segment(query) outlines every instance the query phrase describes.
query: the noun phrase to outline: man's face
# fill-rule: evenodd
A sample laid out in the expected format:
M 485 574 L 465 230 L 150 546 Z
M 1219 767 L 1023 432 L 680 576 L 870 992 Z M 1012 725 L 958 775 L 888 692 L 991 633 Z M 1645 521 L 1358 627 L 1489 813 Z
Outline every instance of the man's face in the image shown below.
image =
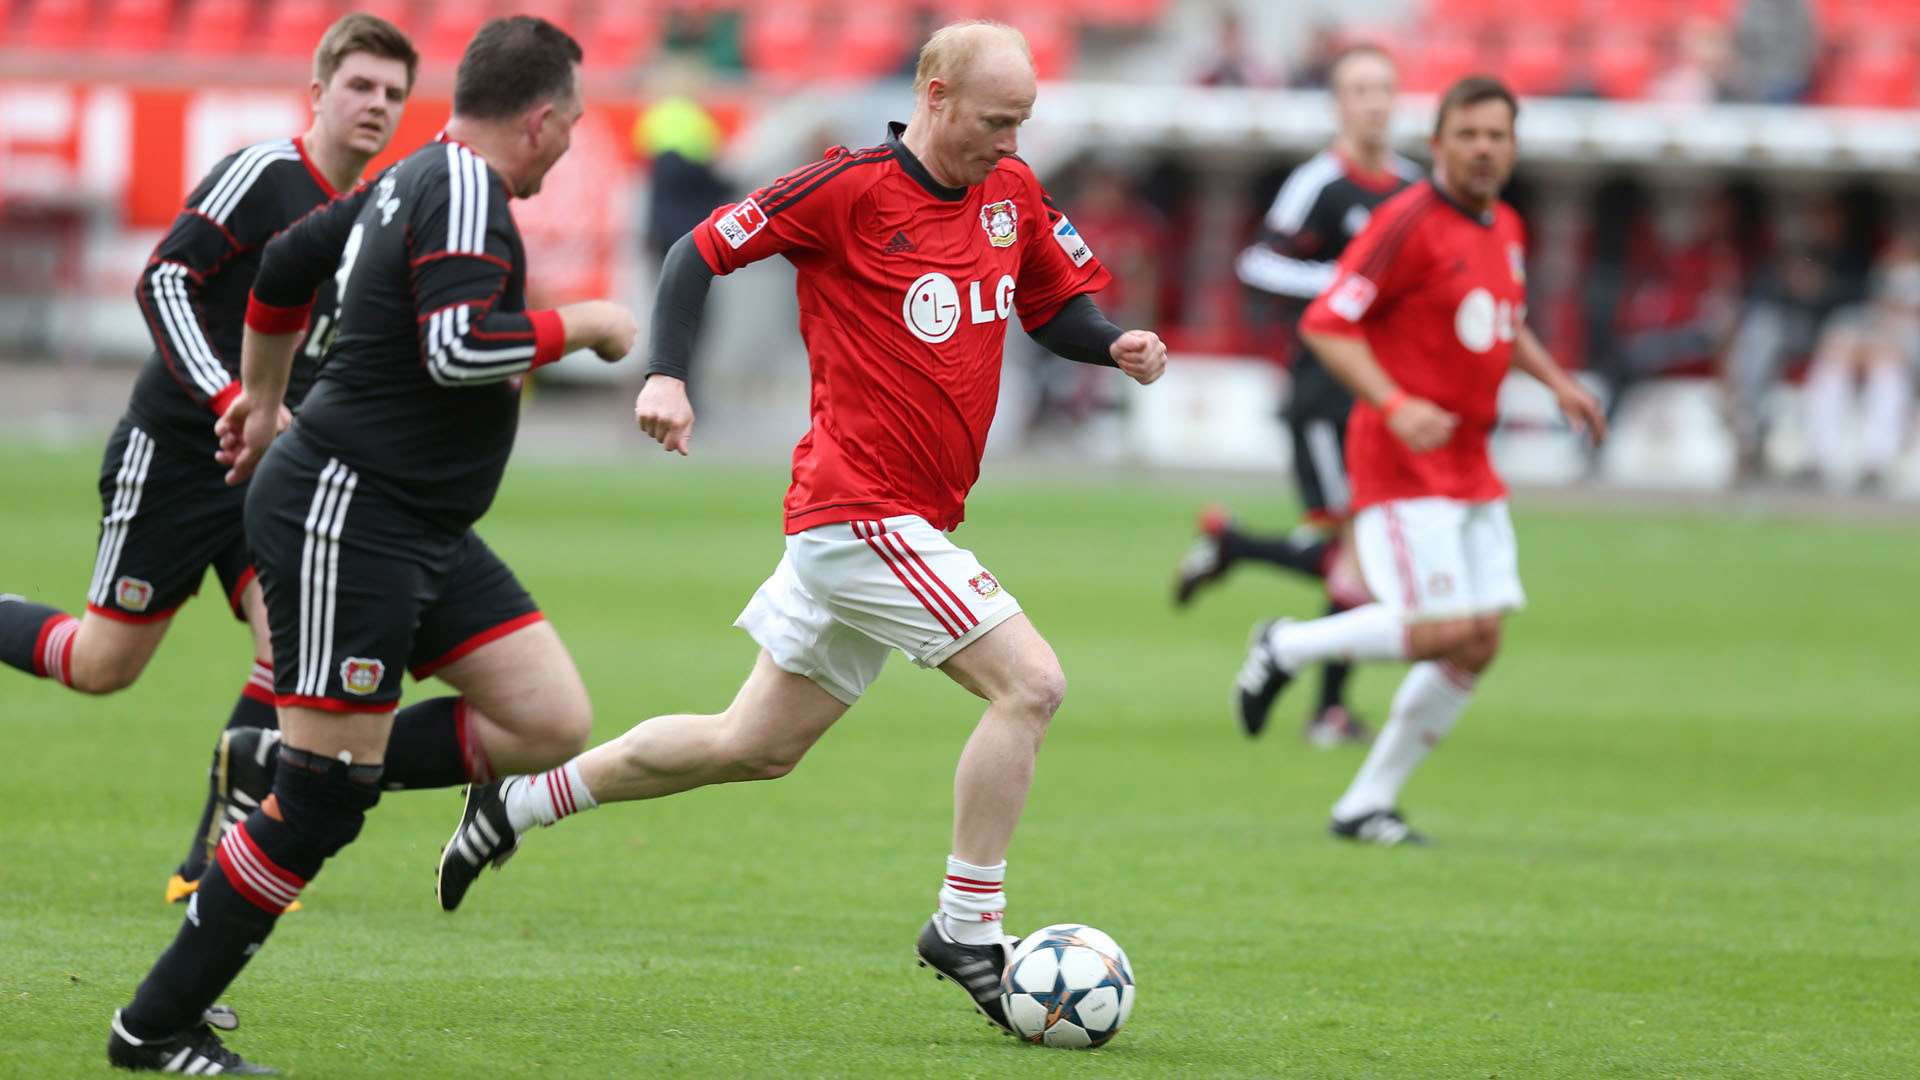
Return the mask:
M 1464 199 L 1478 203 L 1489 203 L 1497 198 L 1512 173 L 1517 152 L 1512 110 L 1503 100 L 1492 99 L 1452 109 L 1444 119 L 1439 134 L 1431 144 L 1434 156 L 1444 175 Z
M 570 149 L 572 131 L 584 114 L 584 104 L 578 92 L 576 79 L 575 91 L 542 109 L 530 124 L 529 136 L 533 150 L 528 181 L 517 194 L 524 199 L 538 193 L 547 174 Z
M 400 60 L 356 52 L 345 57 L 327 84 L 313 83 L 310 88 L 311 103 L 325 137 L 337 146 L 368 157 L 381 153 L 391 140 L 402 115 L 408 95 L 407 65 Z
M 1386 57 L 1370 52 L 1360 52 L 1343 59 L 1333 74 L 1332 89 L 1337 121 L 1341 133 L 1357 144 L 1368 147 L 1386 146 L 1397 90 L 1397 74 L 1393 65 Z
M 1018 152 L 1018 129 L 1031 115 L 1038 88 L 1030 64 L 1019 53 L 1004 52 L 984 54 L 955 86 L 936 80 L 927 92 L 941 95 L 943 106 L 936 114 L 934 156 L 966 186 L 982 183 L 1001 159 Z

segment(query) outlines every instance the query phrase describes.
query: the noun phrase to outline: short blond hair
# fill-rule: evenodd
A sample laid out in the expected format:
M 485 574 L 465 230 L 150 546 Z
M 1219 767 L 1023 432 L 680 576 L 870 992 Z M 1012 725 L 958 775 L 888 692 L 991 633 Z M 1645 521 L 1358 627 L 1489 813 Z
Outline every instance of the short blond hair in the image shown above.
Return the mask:
M 1013 26 L 992 20 L 977 19 L 959 21 L 943 26 L 932 34 L 920 50 L 913 85 L 913 93 L 918 98 L 934 78 L 955 85 L 961 72 L 968 71 L 984 47 L 996 40 L 1016 44 L 1028 61 L 1032 62 L 1031 49 L 1022 32 Z
M 404 32 L 387 20 L 371 14 L 355 12 L 343 16 L 328 28 L 315 51 L 313 61 L 313 78 L 324 86 L 328 84 L 348 55 L 366 53 L 376 57 L 401 61 L 406 67 L 408 92 L 412 87 L 416 76 L 419 57 L 413 45 Z

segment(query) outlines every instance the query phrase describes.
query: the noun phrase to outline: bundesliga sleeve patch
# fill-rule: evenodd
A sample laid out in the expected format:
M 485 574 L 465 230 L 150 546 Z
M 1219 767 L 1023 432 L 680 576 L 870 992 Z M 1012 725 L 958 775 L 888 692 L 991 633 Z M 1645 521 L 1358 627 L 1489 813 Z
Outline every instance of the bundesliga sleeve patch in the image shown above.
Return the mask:
M 768 219 L 753 199 L 749 198 L 736 206 L 716 223 L 716 228 L 733 249 L 739 249 L 766 226 Z
M 1327 298 L 1328 307 L 1336 314 L 1350 322 L 1358 322 L 1367 312 L 1377 296 L 1377 288 L 1374 283 L 1362 276 L 1349 274 L 1335 285 Z
M 1053 237 L 1076 268 L 1084 267 L 1093 257 L 1089 247 L 1068 218 L 1062 216 L 1052 230 Z

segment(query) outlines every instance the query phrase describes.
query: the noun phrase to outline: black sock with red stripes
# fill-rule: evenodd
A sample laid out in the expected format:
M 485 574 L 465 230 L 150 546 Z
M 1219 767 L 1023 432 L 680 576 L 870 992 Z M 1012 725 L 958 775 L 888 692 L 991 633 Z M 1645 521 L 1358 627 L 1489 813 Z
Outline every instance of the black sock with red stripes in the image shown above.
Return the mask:
M 188 904 L 186 915 L 173 943 L 163 953 L 122 1012 L 121 1021 L 128 1033 L 141 1040 L 170 1038 L 194 1026 L 264 944 L 280 916 L 331 855 L 357 837 L 366 812 L 379 800 L 379 766 L 354 766 L 283 747 L 272 796 L 243 823 L 229 829 Z
M 442 697 L 407 707 L 396 714 L 386 751 L 384 785 L 388 790 L 442 788 L 493 780 L 492 770 L 474 732 L 470 730 L 465 698 Z
M 60 610 L 9 594 L 0 597 L 0 661 L 34 676 L 55 678 L 64 683 L 71 683 L 65 674 L 71 652 L 72 633 L 77 629 L 78 621 Z

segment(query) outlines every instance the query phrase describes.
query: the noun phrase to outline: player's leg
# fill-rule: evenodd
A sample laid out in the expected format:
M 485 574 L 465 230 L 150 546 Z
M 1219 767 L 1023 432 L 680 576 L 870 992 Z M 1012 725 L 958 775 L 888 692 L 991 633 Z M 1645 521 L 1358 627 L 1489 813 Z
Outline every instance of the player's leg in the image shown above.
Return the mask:
M 1435 583 L 1435 574 L 1452 575 L 1452 591 L 1461 597 L 1472 614 L 1467 618 L 1447 620 L 1456 629 L 1463 621 L 1467 628 L 1453 649 L 1412 666 L 1396 693 L 1388 721 L 1350 786 L 1333 808 L 1330 830 L 1340 838 L 1387 844 L 1421 841 L 1398 811 L 1399 793 L 1415 769 L 1451 731 L 1471 700 L 1478 681 L 1498 654 L 1503 614 L 1525 605 L 1517 570 L 1517 546 L 1504 502 L 1466 506 L 1460 521 L 1460 566 L 1451 570 L 1432 558 L 1432 551 L 1414 558 L 1417 579 Z
M 193 1037 L 199 1018 L 263 944 L 281 915 L 330 858 L 358 835 L 366 814 L 379 800 L 382 763 L 418 611 L 413 598 L 425 593 L 424 569 L 436 556 L 391 530 L 401 516 L 342 463 L 305 452 L 290 435 L 264 460 L 248 501 L 245 527 L 258 564 L 272 631 L 276 696 L 284 738 L 269 793 L 245 820 L 227 829 L 189 904 L 177 936 L 115 1020 L 109 1055 L 117 1061 L 154 1044 Z
M 1367 725 L 1348 708 L 1346 693 L 1354 668 L 1353 664 L 1344 660 L 1333 660 L 1322 665 L 1319 697 L 1314 710 L 1310 715 L 1304 733 L 1309 744 L 1324 749 L 1346 744 L 1364 744 L 1372 738 Z M 1341 521 L 1339 536 L 1327 560 L 1326 592 L 1328 597 L 1327 616 L 1337 615 L 1372 602 L 1373 598 L 1366 588 L 1354 544 L 1351 518 Z
M 437 885 L 442 909 L 455 910 L 484 867 L 500 865 L 513 854 L 524 833 L 603 803 L 656 798 L 712 784 L 773 779 L 786 775 L 879 674 L 889 648 L 837 622 L 824 606 L 801 585 L 789 555 L 759 589 L 737 621 L 763 647 L 751 673 L 728 707 L 719 714 L 674 714 L 649 718 L 624 734 L 546 772 L 471 787 L 464 817 L 441 855 Z
M 250 814 L 271 785 L 279 741 L 278 716 L 274 706 L 271 634 L 262 592 L 247 556 L 244 540 L 236 536 L 233 548 L 214 564 L 234 612 L 248 627 L 254 658 L 249 676 L 236 698 L 214 748 L 204 785 L 203 811 L 191 835 L 185 856 L 167 883 L 165 897 L 168 903 L 180 901 L 192 892 L 225 829 Z

